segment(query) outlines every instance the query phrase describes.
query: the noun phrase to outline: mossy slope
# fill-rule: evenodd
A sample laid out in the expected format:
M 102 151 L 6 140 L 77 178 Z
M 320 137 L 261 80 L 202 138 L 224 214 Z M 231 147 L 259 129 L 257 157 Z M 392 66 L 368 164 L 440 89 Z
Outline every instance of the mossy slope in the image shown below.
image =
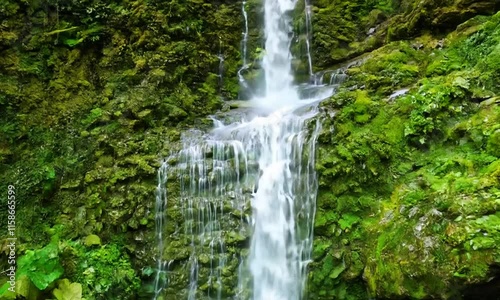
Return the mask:
M 369 54 L 361 66 L 349 69 L 350 78 L 339 93 L 322 105 L 325 111 L 324 131 L 320 138 L 318 169 L 320 178 L 314 259 L 310 280 L 312 299 L 357 299 L 406 297 L 413 299 L 459 299 L 466 288 L 499 276 L 500 252 L 500 188 L 499 175 L 500 157 L 498 140 L 500 115 L 500 87 L 494 79 L 500 75 L 498 44 L 500 40 L 500 13 L 490 17 L 476 17 L 463 24 L 443 39 L 426 34 L 410 41 L 391 43 Z
M 500 3 L 495 0 L 425 0 L 421 1 L 409 0 L 379 0 L 365 1 L 357 0 L 353 1 L 337 0 L 311 0 L 314 14 L 313 30 L 314 34 L 313 44 L 315 65 L 321 69 L 325 68 L 375 49 L 391 41 L 414 38 L 425 32 L 431 32 L 435 35 L 441 35 L 454 30 L 456 26 L 477 15 L 491 15 L 500 9 Z

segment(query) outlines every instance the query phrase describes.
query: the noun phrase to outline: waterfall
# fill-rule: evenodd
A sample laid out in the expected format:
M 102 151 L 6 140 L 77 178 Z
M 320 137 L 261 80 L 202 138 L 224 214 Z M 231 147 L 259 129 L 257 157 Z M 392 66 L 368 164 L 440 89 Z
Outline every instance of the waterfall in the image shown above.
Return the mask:
M 263 119 L 254 121 L 256 125 L 248 142 L 253 149 L 260 154 L 258 160 L 261 175 L 258 182 L 258 188 L 252 199 L 252 221 L 254 228 L 251 243 L 249 262 L 253 282 L 252 299 L 257 300 L 273 299 L 278 300 L 288 300 L 301 299 L 306 276 L 306 266 L 309 261 L 312 244 L 312 224 L 315 210 L 316 180 L 314 169 L 314 147 L 320 126 L 317 122 L 311 136 L 304 123 L 316 114 L 314 110 L 303 115 L 298 115 L 290 110 L 280 110 Z
M 248 25 L 248 17 L 246 9 L 246 1 L 244 0 L 242 2 L 242 8 L 241 8 L 244 20 L 244 29 L 242 43 L 242 51 L 243 63 L 243 67 L 247 67 L 247 47 L 249 30 Z
M 316 140 L 322 127 L 316 117 L 318 111 L 318 100 L 327 97 L 323 94 L 319 98 L 300 100 L 298 89 L 293 83 L 290 48 L 292 29 L 289 14 L 295 7 L 296 0 L 265 0 L 265 53 L 262 64 L 265 76 L 264 96 L 251 99 L 256 109 L 252 111 L 232 112 L 231 120 L 214 119 L 214 129 L 207 133 L 197 130 L 185 131 L 182 136 L 182 148 L 168 169 L 179 178 L 180 190 L 176 206 L 182 214 L 183 230 L 176 231 L 170 238 L 177 241 L 184 241 L 189 253 L 184 260 L 183 275 L 178 276 L 189 280 L 184 294 L 188 300 L 204 298 L 214 299 L 269 300 L 300 300 L 304 298 L 308 264 L 311 260 L 317 184 L 314 166 Z M 245 30 L 243 46 L 244 66 L 246 61 L 246 41 L 248 27 L 244 1 L 242 7 L 245 20 Z M 159 187 L 166 183 L 166 167 L 159 177 Z M 163 249 L 161 229 L 157 235 L 159 252 Z M 157 199 L 157 207 L 165 208 L 166 200 Z M 238 276 L 237 283 L 227 274 L 229 270 Z M 159 265 L 158 274 L 164 271 L 163 265 Z M 163 216 L 161 209 L 157 209 L 157 216 Z M 157 296 L 164 285 L 156 288 Z
M 314 116 L 307 113 L 302 115 L 294 113 L 293 105 L 298 105 L 299 95 L 293 84 L 293 76 L 291 70 L 292 57 L 290 50 L 292 31 L 288 13 L 295 8 L 296 0 L 266 0 L 264 5 L 265 23 L 265 52 L 263 63 L 265 78 L 265 97 L 253 100 L 261 107 L 276 109 L 268 117 L 255 119 L 256 125 L 251 133 L 251 138 L 248 142 L 253 150 L 259 154 L 258 159 L 260 174 L 257 191 L 253 194 L 252 205 L 252 216 L 253 232 L 251 242 L 249 260 L 250 273 L 252 277 L 252 299 L 257 300 L 273 299 L 278 300 L 288 300 L 301 299 L 305 282 L 306 266 L 309 260 L 312 243 L 312 224 L 315 208 L 315 193 L 313 185 L 315 180 L 314 167 L 314 153 L 309 149 L 308 163 L 303 164 L 304 146 L 314 147 L 316 135 L 307 143 L 307 131 L 304 125 L 306 120 Z M 302 173 L 302 168 L 308 169 L 306 173 Z M 318 123 L 315 132 L 320 129 Z

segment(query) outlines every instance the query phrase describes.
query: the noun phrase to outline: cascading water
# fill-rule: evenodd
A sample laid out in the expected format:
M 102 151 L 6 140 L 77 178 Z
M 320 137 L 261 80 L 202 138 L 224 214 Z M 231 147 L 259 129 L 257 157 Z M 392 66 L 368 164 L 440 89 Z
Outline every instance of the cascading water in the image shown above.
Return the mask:
M 273 109 L 296 103 L 299 99 L 297 91 L 293 84 L 293 77 L 291 69 L 292 59 L 290 48 L 292 28 L 288 13 L 293 10 L 297 1 L 295 0 L 265 0 L 264 8 L 265 22 L 265 35 L 266 39 L 265 46 L 265 53 L 262 64 L 265 76 L 265 96 L 261 98 L 253 99 L 260 108 Z
M 314 167 L 315 143 L 321 127 L 319 121 L 315 119 L 318 99 L 300 100 L 297 88 L 293 85 L 290 46 L 292 36 L 289 13 L 295 6 L 296 0 L 265 0 L 265 53 L 262 64 L 265 76 L 265 95 L 251 100 L 258 109 L 254 116 L 244 113 L 230 122 L 214 121 L 216 128 L 207 134 L 197 131 L 189 131 L 183 134 L 183 149 L 177 154 L 177 164 L 169 168 L 179 176 L 181 186 L 179 203 L 184 221 L 183 237 L 189 240 L 189 255 L 185 260 L 189 281 L 185 297 L 190 300 L 203 293 L 211 299 L 226 299 L 232 294 L 236 299 L 269 300 L 301 300 L 305 289 L 307 266 L 311 259 L 317 183 Z M 248 255 L 237 254 L 239 262 L 237 284 L 224 274 L 229 267 L 226 262 L 235 257 L 229 254 L 227 242 L 240 234 L 242 238 L 239 247 L 249 246 Z M 163 249 L 162 234 L 157 234 L 159 249 Z M 157 207 L 162 207 L 162 202 L 157 200 Z M 163 179 L 159 176 L 159 187 Z
M 266 118 L 256 119 L 250 143 L 255 151 L 260 154 L 258 160 L 261 175 L 258 184 L 258 191 L 253 195 L 252 204 L 253 211 L 252 220 L 254 227 L 251 243 L 249 261 L 250 271 L 253 280 L 252 299 L 259 300 L 269 299 L 284 300 L 301 299 L 305 280 L 306 266 L 309 261 L 312 242 L 312 222 L 314 217 L 315 203 L 314 146 L 319 127 L 317 123 L 310 141 L 307 138 L 309 133 L 305 125 L 307 120 L 313 116 L 315 112 L 299 115 L 290 110 L 278 110 Z M 309 156 L 304 158 L 305 153 Z
M 252 220 L 254 228 L 251 243 L 249 261 L 250 271 L 253 281 L 252 298 L 256 300 L 273 299 L 293 300 L 301 298 L 305 279 L 305 267 L 309 258 L 312 234 L 311 224 L 314 213 L 315 199 L 309 199 L 310 193 L 306 193 L 301 184 L 303 180 L 309 181 L 306 187 L 310 188 L 309 180 L 310 170 L 314 168 L 307 163 L 307 177 L 300 173 L 303 166 L 302 156 L 307 135 L 304 123 L 315 114 L 296 115 L 292 107 L 299 102 L 299 97 L 296 89 L 293 85 L 293 76 L 291 70 L 292 57 L 290 52 L 291 34 L 291 27 L 288 13 L 295 8 L 296 0 L 265 0 L 265 20 L 266 50 L 263 62 L 266 86 L 266 96 L 256 100 L 260 107 L 273 108 L 282 107 L 262 120 L 256 119 L 257 126 L 253 129 L 252 139 L 255 151 L 259 153 L 258 164 L 261 172 L 257 190 L 252 199 Z M 315 143 L 314 138 L 310 145 Z M 311 161 L 314 155 L 310 154 Z
M 202 140 L 199 132 L 188 132 L 184 137 L 184 147 L 179 154 L 180 162 L 178 167 L 181 183 L 181 196 L 182 210 L 185 222 L 185 235 L 191 239 L 190 245 L 189 270 L 190 281 L 188 299 L 195 299 L 199 283 L 200 264 L 208 265 L 209 271 L 205 282 L 200 282 L 209 288 L 209 293 L 216 297 L 216 299 L 221 299 L 222 285 L 221 273 L 225 265 L 225 249 L 221 219 L 223 217 L 225 201 L 231 198 L 232 205 L 229 207 L 241 207 L 242 197 L 241 177 L 239 169 L 239 160 L 245 161 L 241 143 L 237 141 Z

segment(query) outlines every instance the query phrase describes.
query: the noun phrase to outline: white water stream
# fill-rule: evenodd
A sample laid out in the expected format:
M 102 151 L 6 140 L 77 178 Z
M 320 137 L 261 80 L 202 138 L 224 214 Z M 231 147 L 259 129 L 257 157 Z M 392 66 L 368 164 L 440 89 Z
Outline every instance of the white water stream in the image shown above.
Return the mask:
M 265 53 L 263 64 L 265 75 L 266 93 L 263 98 L 252 100 L 257 102 L 258 107 L 275 110 L 270 116 L 254 119 L 249 141 L 250 149 L 257 153 L 260 172 L 257 192 L 252 197 L 252 221 L 254 230 L 251 241 L 249 264 L 253 282 L 252 299 L 257 300 L 273 299 L 278 300 L 292 300 L 301 298 L 305 281 L 306 266 L 309 260 L 312 243 L 312 224 L 315 209 L 315 190 L 314 157 L 315 133 L 311 140 L 307 141 L 308 133 L 305 127 L 305 121 L 313 116 L 315 112 L 302 115 L 294 113 L 292 106 L 300 105 L 297 91 L 293 84 L 293 75 L 291 71 L 292 56 L 290 50 L 292 31 L 288 13 L 295 8 L 296 0 L 265 0 Z M 303 158 L 305 149 L 310 154 L 304 165 Z M 319 131 L 319 122 L 313 132 Z M 302 173 L 302 167 L 308 171 Z
M 308 61 L 308 67 L 309 75 L 312 79 L 313 73 L 313 68 L 311 51 L 312 29 L 312 8 L 310 2 L 310 0 L 304 0 L 305 2 L 305 11 L 306 33 L 306 49 Z
M 289 105 L 298 103 L 299 98 L 296 87 L 293 86 L 293 75 L 291 70 L 292 56 L 290 52 L 290 48 L 292 32 L 291 23 L 288 13 L 294 9 L 297 0 L 265 0 L 264 8 L 265 24 L 265 53 L 262 64 L 265 76 L 265 97 L 253 99 L 259 108 L 274 110 Z
M 242 50 L 241 48 L 242 54 L 241 52 L 242 60 L 242 65 L 237 74 L 238 74 L 238 78 L 241 86 L 245 88 L 248 88 L 248 86 L 243 75 L 243 72 L 249 68 L 248 59 L 248 53 L 247 55 L 248 49 L 249 26 L 248 23 L 248 15 L 246 7 L 247 3 L 246 0 L 243 0 L 242 3 L 241 9 L 244 21 L 244 30 L 242 34 Z

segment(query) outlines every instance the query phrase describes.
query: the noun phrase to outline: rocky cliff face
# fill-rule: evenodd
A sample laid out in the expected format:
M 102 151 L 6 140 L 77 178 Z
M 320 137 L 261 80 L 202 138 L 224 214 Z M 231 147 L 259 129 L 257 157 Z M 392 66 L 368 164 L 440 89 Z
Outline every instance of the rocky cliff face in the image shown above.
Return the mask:
M 237 72 L 241 62 L 240 45 L 243 26 L 240 1 L 137 1 L 117 2 L 89 1 L 48 1 L 22 2 L 6 0 L 0 9 L 0 136 L 1 190 L 14 183 L 18 192 L 18 294 L 30 299 L 43 299 L 82 288 L 86 299 L 119 299 L 150 298 L 154 271 L 154 192 L 160 159 L 179 149 L 180 132 L 188 128 L 206 128 L 212 123 L 206 116 L 224 107 L 224 99 L 235 99 L 238 94 Z M 471 299 L 491 299 L 498 290 L 498 270 L 500 263 L 500 194 L 499 185 L 500 113 L 498 96 L 500 68 L 498 1 L 397 1 L 315 0 L 313 4 L 313 60 L 316 71 L 329 69 L 363 54 L 359 62 L 346 70 L 349 77 L 335 96 L 323 103 L 323 132 L 320 138 L 318 168 L 320 184 L 315 230 L 315 248 L 309 283 L 310 299 L 432 299 L 459 299 L 462 294 Z M 249 60 L 254 63 L 244 76 L 250 81 L 259 76 L 259 0 L 249 1 Z M 186 262 L 183 240 L 169 243 L 164 252 L 180 271 Z M 245 243 L 246 236 L 226 235 L 227 243 L 235 254 Z M 185 279 L 181 275 L 171 284 L 172 299 L 181 297 Z M 169 211 L 168 219 L 179 228 L 183 221 L 176 210 Z M 174 204 L 179 186 L 173 181 L 169 185 Z M 219 76 L 220 56 L 224 57 L 222 81 Z M 0 295 L 5 291 L 5 278 L 0 278 Z M 227 281 L 234 281 L 236 274 L 227 272 Z M 8 250 L 6 239 L 2 243 L 3 254 Z M 6 259 L 1 258 L 0 266 L 6 266 Z M 7 212 L 1 209 L 2 221 Z M 304 28 L 298 20 L 295 27 Z
M 324 68 L 376 49 L 390 41 L 415 38 L 425 32 L 438 36 L 442 35 L 454 30 L 456 26 L 477 15 L 491 15 L 500 9 L 499 1 L 451 0 L 442 1 L 426 0 L 421 1 L 407 0 L 364 1 L 317 0 L 312 2 L 314 6 L 314 46 L 316 58 L 315 62 L 318 67 Z
M 215 1 L 167 1 L 138 1 L 118 2 L 96 1 L 37 1 L 31 2 L 3 1 L 0 10 L 0 77 L 0 106 L 2 111 L 0 124 L 0 161 L 2 165 L 2 188 L 6 191 L 8 183 L 15 185 L 18 191 L 17 228 L 20 255 L 29 249 L 39 249 L 53 240 L 59 247 L 50 253 L 54 266 L 45 270 L 42 262 L 33 258 L 20 265 L 18 275 L 24 274 L 46 298 L 52 294 L 55 279 L 65 277 L 82 284 L 85 298 L 128 299 L 139 293 L 139 283 L 152 281 L 147 266 L 154 266 L 154 198 L 157 170 L 161 159 L 176 150 L 182 129 L 195 126 L 202 127 L 211 122 L 204 117 L 222 107 L 222 98 L 236 99 L 238 88 L 236 73 L 240 58 L 239 51 L 242 23 L 239 3 Z M 84 243 L 85 237 L 98 235 L 103 246 Z M 218 79 L 219 55 L 224 57 L 224 80 Z M 36 278 L 54 274 L 50 287 L 38 282 Z M 46 259 L 44 250 L 36 250 L 33 255 Z M 6 210 L 1 209 L 2 219 L 6 219 Z M 64 275 L 57 271 L 64 266 Z M 25 296 L 30 291 L 18 291 Z M 125 270 L 116 274 L 116 268 Z
M 496 299 L 498 294 L 499 237 L 499 165 L 498 155 L 499 85 L 492 79 L 498 76 L 499 14 L 489 17 L 477 15 L 454 27 L 467 18 L 468 12 L 496 7 L 496 2 L 462 2 L 433 10 L 430 1 L 422 1 L 414 7 L 381 23 L 378 28 L 386 28 L 386 45 L 363 56 L 361 65 L 348 68 L 349 79 L 333 98 L 324 102 L 326 130 L 323 134 L 319 151 L 320 188 L 316 223 L 315 260 L 310 282 L 312 299 L 341 299 L 396 298 L 405 297 L 413 299 Z M 473 291 L 479 283 L 498 293 L 478 293 Z M 426 16 L 426 25 L 415 25 L 414 20 Z M 402 36 L 408 40 L 388 42 Z M 451 20 L 451 11 L 457 12 Z

